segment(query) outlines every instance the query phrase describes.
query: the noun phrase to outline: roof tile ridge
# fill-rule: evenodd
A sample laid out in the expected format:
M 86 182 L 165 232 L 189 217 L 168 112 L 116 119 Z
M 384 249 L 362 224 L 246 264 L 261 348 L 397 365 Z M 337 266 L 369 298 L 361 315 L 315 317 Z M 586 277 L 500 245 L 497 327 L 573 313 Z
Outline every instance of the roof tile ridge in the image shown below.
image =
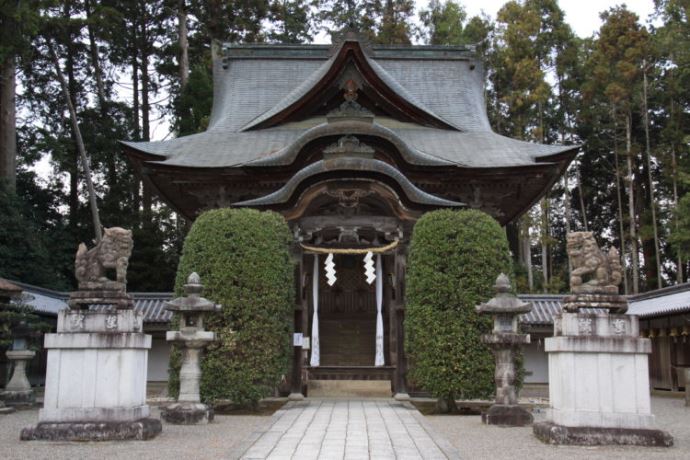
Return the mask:
M 336 57 L 335 55 L 329 57 L 322 65 L 311 74 L 299 85 L 289 92 L 272 107 L 258 115 L 243 125 L 237 132 L 245 132 L 254 126 L 264 121 L 272 116 L 286 109 L 290 104 L 280 109 L 276 109 L 291 99 L 297 94 L 303 93 L 307 90 L 314 86 L 315 82 L 312 82 L 312 78 L 316 75 L 324 73 L 324 69 L 329 69 Z M 323 75 L 318 79 L 323 78 Z
M 437 114 L 415 98 L 403 84 L 402 84 L 387 71 L 372 57 L 366 54 L 365 53 L 365 58 L 380 78 L 382 75 L 386 77 L 383 81 L 389 80 L 405 92 L 401 95 L 409 102 L 428 114 L 461 132 L 466 131 L 454 123 Z

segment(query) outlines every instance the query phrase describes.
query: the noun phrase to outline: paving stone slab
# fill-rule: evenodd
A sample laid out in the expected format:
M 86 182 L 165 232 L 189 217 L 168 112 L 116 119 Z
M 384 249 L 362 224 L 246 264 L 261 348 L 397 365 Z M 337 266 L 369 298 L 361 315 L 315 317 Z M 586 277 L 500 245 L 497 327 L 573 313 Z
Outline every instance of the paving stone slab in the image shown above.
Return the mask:
M 410 403 L 392 400 L 310 400 L 289 402 L 273 415 L 271 422 L 263 431 L 252 433 L 240 447 L 233 458 L 248 459 L 336 459 L 340 460 L 371 459 L 460 459 L 459 453 L 449 442 L 431 429 L 422 416 Z

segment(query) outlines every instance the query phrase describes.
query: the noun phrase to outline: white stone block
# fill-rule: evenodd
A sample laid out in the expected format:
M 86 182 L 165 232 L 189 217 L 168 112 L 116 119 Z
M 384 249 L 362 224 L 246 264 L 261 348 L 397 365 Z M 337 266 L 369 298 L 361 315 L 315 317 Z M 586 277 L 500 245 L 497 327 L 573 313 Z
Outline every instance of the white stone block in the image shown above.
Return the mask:
M 546 338 L 545 348 L 549 354 L 550 392 L 551 408 L 548 413 L 549 420 L 556 424 L 570 427 L 651 428 L 655 419 L 651 413 L 648 374 L 648 354 L 651 350 L 648 339 L 625 337 L 595 337 L 591 336 L 565 337 Z
M 124 422 L 138 420 L 149 416 L 149 408 L 146 404 L 146 388 L 147 356 L 151 343 L 151 336 L 131 331 L 138 326 L 138 315 L 128 309 L 111 313 L 99 313 L 89 312 L 87 325 L 94 330 L 106 325 L 106 321 L 128 326 L 129 330 L 104 332 L 62 332 L 45 335 L 45 347 L 48 351 L 48 361 L 44 407 L 39 413 L 39 422 Z M 61 312 L 63 330 L 69 327 L 70 317 L 82 312 L 74 311 L 66 313 Z M 115 323 L 107 318 L 116 315 L 118 319 Z

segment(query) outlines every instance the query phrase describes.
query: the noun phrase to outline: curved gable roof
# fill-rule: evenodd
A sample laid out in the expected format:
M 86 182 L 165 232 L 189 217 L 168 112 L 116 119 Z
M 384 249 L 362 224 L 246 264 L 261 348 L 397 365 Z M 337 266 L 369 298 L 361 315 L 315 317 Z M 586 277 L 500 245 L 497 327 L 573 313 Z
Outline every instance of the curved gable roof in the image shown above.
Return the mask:
M 376 90 L 381 96 L 384 104 L 394 106 L 418 123 L 423 126 L 457 129 L 458 128 L 427 108 L 390 75 L 377 62 L 366 55 L 359 41 L 353 40 L 346 40 L 340 46 L 337 52 L 301 84 L 279 101 L 276 105 L 245 125 L 242 131 L 260 128 L 269 128 L 288 121 L 292 121 L 293 116 L 300 113 L 303 106 L 309 103 L 313 103 L 323 97 L 326 89 L 335 83 L 337 78 L 348 64 L 352 61 L 364 80 Z
M 384 162 L 374 159 L 350 158 L 346 157 L 328 160 L 321 160 L 309 165 L 298 172 L 280 189 L 266 196 L 234 204 L 234 206 L 267 206 L 285 203 L 293 197 L 295 192 L 304 182 L 313 177 L 338 171 L 369 172 L 388 177 L 397 184 L 410 202 L 422 205 L 440 207 L 460 207 L 466 204 L 437 197 L 421 190 L 409 181 L 399 170 Z
M 338 54 L 330 55 L 331 45 L 227 45 L 222 59 L 214 59 L 214 100 L 208 131 L 221 131 L 239 132 L 286 108 L 318 82 L 332 65 Z M 393 47 L 376 46 L 367 54 L 362 51 L 362 57 L 383 82 L 413 105 L 461 131 L 491 131 L 484 101 L 484 75 L 482 65 L 466 47 L 437 47 L 433 46 Z

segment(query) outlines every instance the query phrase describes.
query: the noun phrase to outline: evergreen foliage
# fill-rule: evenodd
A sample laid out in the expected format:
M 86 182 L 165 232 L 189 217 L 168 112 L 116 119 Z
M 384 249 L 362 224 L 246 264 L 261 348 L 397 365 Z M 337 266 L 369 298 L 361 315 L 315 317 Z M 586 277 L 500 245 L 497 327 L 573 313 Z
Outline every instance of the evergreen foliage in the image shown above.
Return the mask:
M 181 296 L 183 285 L 191 272 L 198 272 L 205 287 L 204 297 L 222 305 L 222 312 L 207 314 L 206 329 L 216 332 L 217 340 L 208 347 L 202 361 L 201 395 L 203 400 L 210 402 L 226 398 L 237 404 L 254 405 L 262 398 L 270 394 L 287 371 L 294 303 L 294 269 L 289 254 L 290 232 L 283 218 L 279 214 L 246 209 L 222 209 L 207 212 L 198 217 L 186 238 L 177 274 L 176 293 Z M 176 352 L 171 359 L 172 374 L 169 382 L 170 394 L 177 394 L 178 388 L 179 356 Z
M 54 262 L 51 258 L 48 241 L 45 233 L 40 230 L 34 222 L 29 208 L 24 201 L 0 182 L 0 277 L 19 280 L 33 284 L 60 288 L 65 286 L 64 280 L 60 280 L 52 271 Z
M 125 0 L 44 1 L 2 2 L 0 10 L 0 86 L 14 70 L 21 87 L 14 102 L 0 102 L 0 175 L 14 183 L 14 174 L 1 165 L 17 163 L 16 174 L 16 191 L 24 205 L 23 216 L 50 241 L 49 279 L 39 284 L 62 289 L 71 287 L 74 251 L 79 242 L 90 243 L 94 233 L 86 204 L 85 189 L 65 102 L 47 52 L 46 40 L 53 42 L 66 78 L 92 165 L 103 225 L 131 228 L 136 236 L 129 277 L 131 290 L 171 290 L 173 269 L 152 278 L 148 266 L 175 265 L 185 226 L 134 174 L 116 140 L 158 139 L 199 132 L 207 127 L 212 98 L 211 41 L 307 43 L 320 31 L 336 32 L 351 24 L 372 43 L 405 44 L 415 37 L 424 44 L 478 44 L 487 75 L 486 96 L 492 126 L 498 133 L 546 143 L 582 144 L 582 153 L 550 193 L 520 223 L 521 288 L 533 291 L 565 290 L 568 266 L 564 243 L 567 230 L 593 230 L 603 244 L 620 248 L 629 286 L 637 278 L 641 290 L 656 288 L 658 278 L 666 284 L 687 281 L 690 263 L 673 241 L 689 230 L 675 207 L 690 188 L 681 177 L 690 170 L 689 122 L 690 104 L 690 26 L 687 0 L 654 0 L 655 12 L 651 18 L 638 18 L 623 6 L 604 11 L 602 28 L 590 37 L 576 37 L 556 0 L 509 0 L 493 19 L 485 15 L 466 18 L 461 0 L 433 0 L 415 16 L 410 0 L 261 0 L 255 1 Z M 16 107 L 16 137 L 1 121 Z M 654 245 L 652 205 L 659 234 L 659 252 Z M 40 272 L 46 265 L 27 263 L 26 273 Z M 639 274 L 633 274 L 633 253 L 638 253 Z M 649 149 L 647 153 L 645 131 L 649 131 Z M 39 164 L 40 175 L 30 172 Z
M 38 315 L 34 311 L 32 307 L 23 304 L 5 303 L 0 298 L 0 349 L 6 349 L 11 346 L 15 338 L 20 337 L 28 339 L 28 348 L 31 349 L 36 345 L 36 339 L 41 338 L 43 334 L 51 330 L 51 325 L 45 321 Z
M 490 299 L 494 293 L 493 285 L 499 273 L 512 274 L 511 261 L 505 232 L 498 223 L 486 214 L 476 210 L 451 211 L 441 210 L 425 214 L 415 225 L 410 247 L 406 285 L 407 300 L 405 325 L 407 337 L 405 343 L 410 362 L 409 376 L 413 382 L 449 404 L 452 408 L 454 399 L 491 398 L 493 393 L 494 359 L 490 351 L 481 341 L 481 335 L 491 330 L 491 318 L 475 313 L 475 306 Z

